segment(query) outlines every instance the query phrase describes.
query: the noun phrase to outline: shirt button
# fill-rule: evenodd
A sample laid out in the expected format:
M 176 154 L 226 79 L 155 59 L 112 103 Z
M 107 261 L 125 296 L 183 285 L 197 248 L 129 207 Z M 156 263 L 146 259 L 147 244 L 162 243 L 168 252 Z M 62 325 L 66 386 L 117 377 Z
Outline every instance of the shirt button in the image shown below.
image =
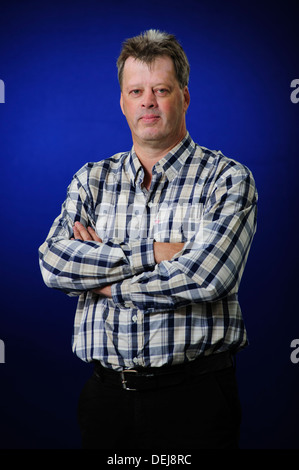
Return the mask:
M 137 315 L 134 315 L 132 318 L 133 322 L 136 322 L 137 320 Z
M 133 359 L 134 364 L 138 364 L 138 362 L 139 362 L 137 358 L 136 357 L 134 358 Z

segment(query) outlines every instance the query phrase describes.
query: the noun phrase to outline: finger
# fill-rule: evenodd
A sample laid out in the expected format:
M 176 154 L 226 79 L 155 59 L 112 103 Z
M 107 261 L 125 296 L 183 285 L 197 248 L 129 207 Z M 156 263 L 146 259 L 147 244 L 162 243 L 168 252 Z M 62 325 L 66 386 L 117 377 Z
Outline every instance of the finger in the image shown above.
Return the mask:
M 101 238 L 99 238 L 95 231 L 92 227 L 89 226 L 87 229 L 93 240 L 102 243 L 102 242 Z
M 77 239 L 82 240 L 82 238 L 78 229 L 74 226 L 73 229 L 74 238 L 72 239 Z
M 91 237 L 90 235 L 86 228 L 79 222 L 76 222 L 73 229 L 74 230 L 74 234 L 76 239 L 80 239 L 84 241 L 88 241 L 93 239 Z

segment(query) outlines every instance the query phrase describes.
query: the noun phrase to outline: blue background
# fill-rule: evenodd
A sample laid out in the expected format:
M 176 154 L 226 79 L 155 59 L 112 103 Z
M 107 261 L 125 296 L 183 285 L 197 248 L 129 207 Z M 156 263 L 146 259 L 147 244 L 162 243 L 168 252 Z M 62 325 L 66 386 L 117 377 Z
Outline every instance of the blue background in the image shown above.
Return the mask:
M 191 102 L 187 117 L 188 128 L 195 142 L 211 149 L 217 149 L 249 166 L 254 174 L 259 192 L 258 228 L 241 285 L 240 299 L 251 345 L 239 355 L 237 370 L 243 411 L 241 447 L 245 449 L 277 449 L 298 448 L 298 414 L 299 365 L 290 361 L 290 342 L 299 336 L 297 269 L 298 257 L 298 197 L 299 105 L 291 102 L 291 81 L 299 76 L 298 48 L 299 38 L 295 2 L 288 1 L 271 3 L 196 1 L 94 1 L 13 1 L 0 2 L 0 77 L 5 83 L 5 103 L 0 105 L 1 205 L 1 284 L 0 337 L 5 343 L 5 364 L 0 364 L 0 447 L 4 449 L 79 448 L 80 440 L 76 417 L 78 395 L 91 369 L 71 353 L 71 339 L 76 300 L 47 288 L 41 279 L 37 252 L 61 206 L 71 177 L 84 163 L 101 159 L 131 148 L 130 132 L 119 106 L 119 92 L 115 64 L 123 40 L 149 28 L 158 28 L 175 34 L 182 43 L 191 64 L 190 92 Z

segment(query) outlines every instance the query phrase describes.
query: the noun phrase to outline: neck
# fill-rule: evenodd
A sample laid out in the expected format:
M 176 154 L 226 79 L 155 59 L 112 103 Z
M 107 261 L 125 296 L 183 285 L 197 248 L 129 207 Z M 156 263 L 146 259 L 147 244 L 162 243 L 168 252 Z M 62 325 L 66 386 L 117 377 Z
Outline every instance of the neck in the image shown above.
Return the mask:
M 171 145 L 167 147 L 162 147 L 151 145 L 141 145 L 133 139 L 134 149 L 136 154 L 142 165 L 144 169 L 145 175 L 143 183 L 146 188 L 149 189 L 151 183 L 152 175 L 152 170 L 153 166 L 165 156 L 166 156 L 168 152 L 172 149 L 185 137 L 181 137 L 175 142 Z

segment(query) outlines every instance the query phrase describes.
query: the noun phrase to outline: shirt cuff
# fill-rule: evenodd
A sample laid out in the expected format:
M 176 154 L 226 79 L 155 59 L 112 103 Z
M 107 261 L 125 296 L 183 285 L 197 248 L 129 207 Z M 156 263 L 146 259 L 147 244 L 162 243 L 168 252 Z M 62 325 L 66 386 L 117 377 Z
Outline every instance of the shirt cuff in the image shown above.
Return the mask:
M 132 267 L 135 273 L 139 273 L 155 266 L 154 251 L 154 244 L 153 246 L 154 241 L 151 239 L 143 239 L 142 241 L 138 241 L 131 243 L 131 251 Z
M 111 289 L 112 299 L 115 304 L 120 304 L 127 308 L 131 308 L 135 307 L 131 299 L 131 288 L 130 290 L 131 283 L 131 279 L 128 279 L 121 282 L 115 283 L 111 285 Z

